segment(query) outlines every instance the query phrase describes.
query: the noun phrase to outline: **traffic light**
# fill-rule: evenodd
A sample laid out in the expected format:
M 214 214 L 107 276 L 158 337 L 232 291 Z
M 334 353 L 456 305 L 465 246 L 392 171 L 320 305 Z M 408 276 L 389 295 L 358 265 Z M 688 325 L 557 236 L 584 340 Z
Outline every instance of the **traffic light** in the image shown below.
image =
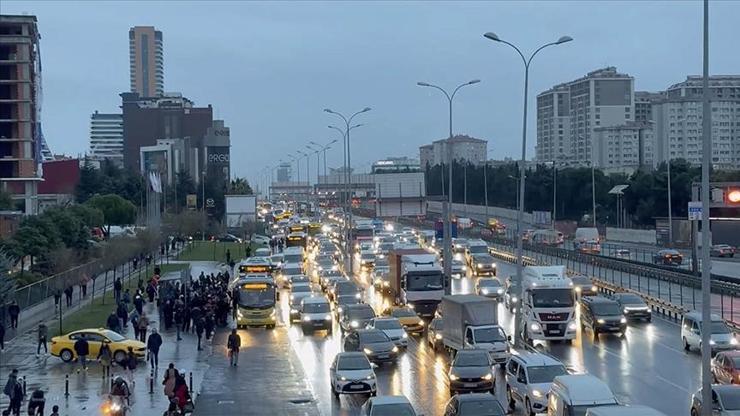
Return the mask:
M 726 193 L 726 197 L 727 203 L 735 204 L 739 204 L 740 202 L 740 189 L 734 188 L 736 189 L 728 189 Z

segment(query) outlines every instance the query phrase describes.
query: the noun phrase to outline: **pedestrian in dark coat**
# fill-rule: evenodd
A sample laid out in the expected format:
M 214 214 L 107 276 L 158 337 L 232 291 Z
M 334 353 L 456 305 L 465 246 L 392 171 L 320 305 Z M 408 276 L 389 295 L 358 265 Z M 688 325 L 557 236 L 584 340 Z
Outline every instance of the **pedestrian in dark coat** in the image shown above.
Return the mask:
M 147 340 L 147 347 L 149 359 L 152 367 L 158 368 L 158 354 L 163 341 L 161 336 L 156 329 L 153 329 Z
M 78 358 L 80 366 L 83 370 L 87 370 L 87 357 L 89 354 L 89 344 L 87 340 L 84 335 L 81 335 L 79 339 L 75 343 L 73 347 Z
M 138 315 L 143 315 L 143 309 L 144 299 L 138 293 L 134 298 L 133 303 L 137 312 L 140 314 Z
M 165 329 L 168 330 L 171 328 L 173 322 L 174 314 L 173 306 L 171 302 L 172 301 L 167 300 L 163 308 L 163 312 L 164 318 Z
M 47 345 L 48 329 L 46 325 L 42 322 L 40 322 L 38 327 L 37 334 L 37 341 L 38 339 L 37 347 L 37 351 L 36 355 L 39 356 L 42 345 L 46 353 L 48 353 Z
M 115 332 L 120 332 L 120 322 L 118 317 L 116 313 L 116 311 L 112 311 L 110 315 L 108 316 L 106 324 L 107 324 L 108 329 L 109 329 Z
M 212 313 L 208 313 L 205 318 L 205 336 L 207 340 L 210 340 L 215 326 L 214 318 Z
M 120 303 L 121 300 L 122 282 L 120 278 L 116 278 L 114 282 L 114 295 L 116 304 Z
M 124 303 L 120 302 L 118 305 L 117 309 L 116 314 L 119 319 L 120 323 L 120 327 L 122 330 L 126 328 L 128 323 L 128 311 Z
M 72 304 L 72 300 L 73 296 L 74 286 L 68 286 L 64 291 L 66 302 L 66 306 L 69 308 Z
M 10 306 L 9 304 L 8 311 L 11 322 L 11 328 L 16 329 L 17 329 L 18 325 L 18 319 L 20 312 L 20 308 L 17 302 L 17 301 L 14 300 Z
M 112 363 L 113 358 L 111 349 L 110 348 L 110 342 L 106 338 L 102 343 L 98 354 L 96 358 L 100 363 L 103 368 L 103 377 L 110 377 L 110 370 Z
M 128 378 L 128 382 L 131 387 L 133 387 L 135 383 L 134 377 L 134 373 L 138 365 L 138 359 L 133 351 L 133 347 L 129 346 L 126 357 L 125 362 L 126 373 Z
M 197 346 L 198 351 L 202 350 L 201 344 L 201 340 L 204 332 L 205 322 L 204 318 L 201 317 L 195 321 L 195 329 L 198 341 Z
M 156 294 L 156 288 L 154 283 L 150 282 L 147 286 L 146 290 L 148 297 L 150 303 L 153 302 Z
M 0 323 L 0 351 L 4 351 L 4 341 L 6 329 L 4 324 L 1 320 Z

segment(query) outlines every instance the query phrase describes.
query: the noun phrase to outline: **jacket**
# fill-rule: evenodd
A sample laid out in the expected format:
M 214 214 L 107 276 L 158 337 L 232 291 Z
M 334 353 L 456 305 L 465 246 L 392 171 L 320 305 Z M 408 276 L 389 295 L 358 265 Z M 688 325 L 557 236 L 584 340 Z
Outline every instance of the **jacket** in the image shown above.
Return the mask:
M 74 347 L 75 353 L 79 356 L 87 356 L 89 353 L 89 345 L 87 340 L 83 338 L 80 338 L 75 342 Z
M 237 334 L 230 334 L 228 338 L 227 345 L 228 349 L 233 351 L 234 350 L 238 351 L 241 345 L 241 340 L 239 335 Z
M 147 343 L 147 349 L 154 352 L 158 352 L 162 344 L 162 338 L 160 334 L 156 332 L 151 334 L 148 338 Z
M 114 330 L 118 329 L 119 323 L 118 317 L 114 314 L 110 314 L 107 320 L 107 325 L 109 329 Z
M 110 347 L 104 344 L 100 346 L 99 352 L 97 358 L 103 365 L 108 366 L 111 364 L 112 358 L 112 353 Z

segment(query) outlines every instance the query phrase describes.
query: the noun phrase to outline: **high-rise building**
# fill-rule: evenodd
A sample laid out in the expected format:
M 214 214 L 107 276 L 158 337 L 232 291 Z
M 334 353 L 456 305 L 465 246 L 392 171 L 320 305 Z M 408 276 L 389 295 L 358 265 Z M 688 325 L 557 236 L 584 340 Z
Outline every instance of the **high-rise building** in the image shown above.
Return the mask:
M 605 127 L 599 127 L 594 130 L 595 155 L 594 160 L 596 166 L 607 172 L 616 172 L 631 173 L 641 167 L 652 169 L 655 163 L 654 151 L 655 143 L 652 126 L 646 123 L 629 122 L 621 125 Z
M 277 174 L 276 181 L 280 183 L 290 182 L 292 176 L 291 167 L 291 163 L 283 162 L 278 166 L 277 170 Z
M 536 155 L 537 161 L 552 161 L 565 162 L 585 166 L 591 164 L 594 158 L 593 149 L 594 129 L 618 125 L 633 121 L 635 116 L 634 91 L 634 78 L 626 74 L 618 73 L 616 67 L 608 67 L 590 72 L 584 77 L 554 87 L 538 95 L 537 100 L 537 134 Z
M 656 140 L 656 157 L 659 162 L 680 158 L 684 159 L 694 165 L 700 165 L 702 158 L 702 127 L 703 123 L 702 76 L 688 76 L 685 81 L 670 86 L 664 93 L 662 98 L 654 102 L 652 110 Z M 718 169 L 740 169 L 740 75 L 716 75 L 709 78 L 709 90 L 711 103 L 712 125 L 711 139 L 712 143 L 712 165 Z
M 164 95 L 164 69 L 163 46 L 162 32 L 157 30 L 151 26 L 134 26 L 129 31 L 130 80 L 131 92 L 137 93 L 142 97 L 154 97 Z
M 103 160 L 107 159 L 119 166 L 123 166 L 123 115 L 119 113 L 107 114 L 96 111 L 91 115 L 90 128 L 90 147 L 88 156 L 94 160 Z
M 460 162 L 467 162 L 475 164 L 480 164 L 485 161 L 487 154 L 487 141 L 475 138 L 465 135 L 456 135 L 449 139 L 442 139 L 434 141 L 432 144 L 426 145 L 420 147 L 420 165 L 424 170 L 428 164 L 431 166 L 448 162 L 451 153 L 453 160 Z
M 34 214 L 38 212 L 37 183 L 42 180 L 40 166 L 42 159 L 43 138 L 40 123 L 41 73 L 39 37 L 36 17 L 28 15 L 0 15 L 0 186 L 4 192 L 8 192 L 26 214 Z
M 642 91 L 635 91 L 635 122 L 649 124 L 653 122 L 652 110 L 653 104 L 663 98 L 663 92 L 657 92 L 657 93 Z

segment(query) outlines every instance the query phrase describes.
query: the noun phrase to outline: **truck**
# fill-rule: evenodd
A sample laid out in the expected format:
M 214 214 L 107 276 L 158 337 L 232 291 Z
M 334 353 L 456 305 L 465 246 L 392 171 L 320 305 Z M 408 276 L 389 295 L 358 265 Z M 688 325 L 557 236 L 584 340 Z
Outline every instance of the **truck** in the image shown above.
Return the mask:
M 475 348 L 487 350 L 493 362 L 503 366 L 511 356 L 509 343 L 510 339 L 498 324 L 497 303 L 491 299 L 477 295 L 448 295 L 443 297 L 437 314 L 442 317 L 442 343 L 451 354 L 455 354 L 458 350 Z
M 438 219 L 435 223 L 435 238 L 438 240 L 442 240 L 444 237 L 444 219 Z M 458 234 L 457 224 L 457 220 L 453 218 L 452 223 L 452 230 L 451 234 L 452 238 L 457 238 Z
M 600 254 L 601 250 L 599 233 L 597 228 L 591 227 L 586 227 L 584 228 L 577 228 L 575 234 L 574 245 L 574 249 L 583 253 Z
M 442 268 L 436 256 L 421 248 L 406 248 L 404 249 L 394 249 L 389 252 L 389 271 L 388 278 L 389 286 L 388 290 L 391 298 L 398 305 L 410 305 L 417 314 L 423 317 L 433 317 L 437 307 L 443 295 L 444 289 L 444 277 Z
M 523 333 L 525 340 L 561 340 L 572 341 L 576 336 L 577 327 L 575 310 L 576 306 L 576 300 L 573 283 L 566 275 L 564 266 L 527 266 L 524 270 L 522 280 L 523 289 L 522 304 L 522 312 L 525 323 Z

